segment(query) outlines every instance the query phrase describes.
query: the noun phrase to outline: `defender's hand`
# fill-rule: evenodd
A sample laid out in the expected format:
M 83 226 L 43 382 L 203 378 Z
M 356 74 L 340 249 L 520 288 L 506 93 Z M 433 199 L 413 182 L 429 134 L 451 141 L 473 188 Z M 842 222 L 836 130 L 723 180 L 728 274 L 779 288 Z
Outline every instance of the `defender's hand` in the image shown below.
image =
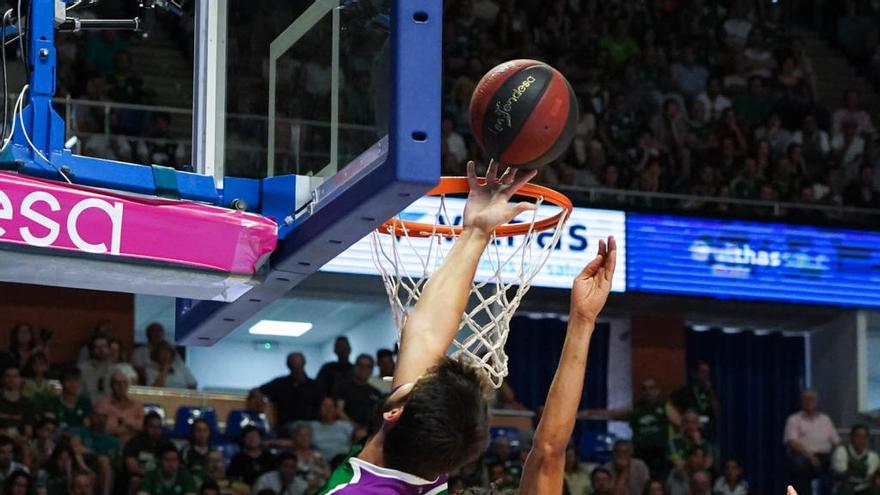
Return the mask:
M 594 323 L 607 300 L 612 284 L 613 275 L 615 270 L 617 250 L 616 240 L 610 235 L 607 242 L 600 240 L 597 255 L 574 280 L 571 298 L 571 307 L 570 311 L 571 317 L 583 321 Z
M 510 199 L 520 188 L 535 176 L 537 172 L 533 170 L 517 178 L 517 169 L 508 168 L 501 178 L 497 177 L 498 164 L 494 161 L 488 169 L 485 183 L 481 184 L 475 173 L 475 165 L 472 160 L 467 167 L 470 191 L 464 211 L 463 224 L 465 228 L 478 230 L 488 235 L 492 234 L 496 228 L 510 221 L 522 212 L 536 210 L 536 205 L 526 202 L 511 204 Z

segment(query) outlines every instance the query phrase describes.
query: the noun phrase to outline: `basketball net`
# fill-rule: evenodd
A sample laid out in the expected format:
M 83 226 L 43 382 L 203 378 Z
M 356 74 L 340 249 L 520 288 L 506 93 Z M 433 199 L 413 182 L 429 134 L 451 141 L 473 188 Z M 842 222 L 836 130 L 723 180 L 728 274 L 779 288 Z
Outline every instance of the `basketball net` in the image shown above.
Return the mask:
M 564 212 L 551 226 L 553 234 L 538 239 L 541 230 L 535 228 L 544 198 L 538 197 L 534 199 L 538 208 L 530 213 L 531 217 L 527 227 L 521 224 L 525 233 L 505 239 L 494 233 L 479 263 L 477 275 L 470 288 L 469 309 L 464 312 L 453 346 L 452 357 L 466 360 L 485 370 L 494 388 L 499 388 L 508 373 L 508 358 L 504 348 L 508 337 L 511 319 L 531 286 L 533 280 L 543 267 L 559 242 L 568 214 Z M 431 276 L 441 265 L 460 236 L 460 229 L 449 230 L 450 221 L 441 226 L 441 219 L 452 219 L 446 208 L 446 194 L 439 194 L 440 205 L 434 217 L 434 226 L 430 232 L 412 230 L 398 215 L 370 235 L 373 259 L 385 285 L 399 337 L 411 310 L 418 301 Z M 414 267 L 416 258 L 421 269 L 408 268 L 405 259 Z M 502 254 L 502 243 L 508 247 Z M 510 252 L 511 238 L 513 247 Z

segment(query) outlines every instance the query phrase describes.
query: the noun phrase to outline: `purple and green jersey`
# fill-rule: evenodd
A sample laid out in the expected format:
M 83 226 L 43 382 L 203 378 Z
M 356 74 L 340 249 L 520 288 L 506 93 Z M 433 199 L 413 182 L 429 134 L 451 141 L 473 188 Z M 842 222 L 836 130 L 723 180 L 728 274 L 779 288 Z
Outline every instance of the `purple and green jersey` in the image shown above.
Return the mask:
M 442 475 L 432 481 L 422 479 L 416 476 L 395 470 L 376 466 L 356 457 L 362 449 L 360 445 L 354 447 L 347 458 L 332 474 L 325 486 L 319 491 L 317 495 L 448 495 L 446 475 Z

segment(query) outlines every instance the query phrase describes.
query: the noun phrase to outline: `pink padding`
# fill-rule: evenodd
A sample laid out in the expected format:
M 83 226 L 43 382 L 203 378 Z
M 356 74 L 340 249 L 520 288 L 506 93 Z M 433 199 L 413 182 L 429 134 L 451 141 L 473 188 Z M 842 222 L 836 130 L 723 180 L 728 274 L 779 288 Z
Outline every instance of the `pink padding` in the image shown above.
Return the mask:
M 4 243 L 174 263 L 196 268 L 210 269 L 239 274 L 253 274 L 277 245 L 277 227 L 275 222 L 257 215 L 189 202 L 119 194 L 112 191 L 37 179 L 7 172 L 0 172 L 0 244 Z

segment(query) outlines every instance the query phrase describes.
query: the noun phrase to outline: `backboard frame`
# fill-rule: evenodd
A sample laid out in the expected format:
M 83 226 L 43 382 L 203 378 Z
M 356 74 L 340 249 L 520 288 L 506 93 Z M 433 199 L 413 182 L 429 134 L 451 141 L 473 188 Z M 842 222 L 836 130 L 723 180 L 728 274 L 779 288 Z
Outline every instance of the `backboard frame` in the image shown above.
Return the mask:
M 263 215 L 276 218 L 279 225 L 279 243 L 262 275 L 262 283 L 233 303 L 178 299 L 175 339 L 184 345 L 211 345 L 290 290 L 329 261 L 434 187 L 440 178 L 441 121 L 442 31 L 443 2 L 436 0 L 392 0 L 389 125 L 388 136 L 380 140 L 334 176 L 313 188 L 307 209 L 294 219 L 286 196 L 309 178 L 301 176 L 269 177 L 261 181 L 261 210 Z M 222 84 L 194 99 L 195 120 L 203 123 L 201 136 L 194 135 L 194 142 L 203 143 L 206 149 L 213 145 L 207 119 L 217 115 L 213 99 L 226 97 Z M 198 57 L 217 57 L 222 43 L 210 39 L 225 23 L 225 19 L 197 19 L 197 25 L 209 27 L 197 33 Z M 203 81 L 213 73 L 217 77 L 218 61 L 198 60 L 195 66 L 195 81 Z M 315 0 L 316 9 L 339 9 L 344 0 Z M 226 8 L 200 8 L 200 16 L 220 15 Z M 214 0 L 200 0 L 200 4 L 213 4 Z M 215 125 L 213 139 L 218 138 Z

